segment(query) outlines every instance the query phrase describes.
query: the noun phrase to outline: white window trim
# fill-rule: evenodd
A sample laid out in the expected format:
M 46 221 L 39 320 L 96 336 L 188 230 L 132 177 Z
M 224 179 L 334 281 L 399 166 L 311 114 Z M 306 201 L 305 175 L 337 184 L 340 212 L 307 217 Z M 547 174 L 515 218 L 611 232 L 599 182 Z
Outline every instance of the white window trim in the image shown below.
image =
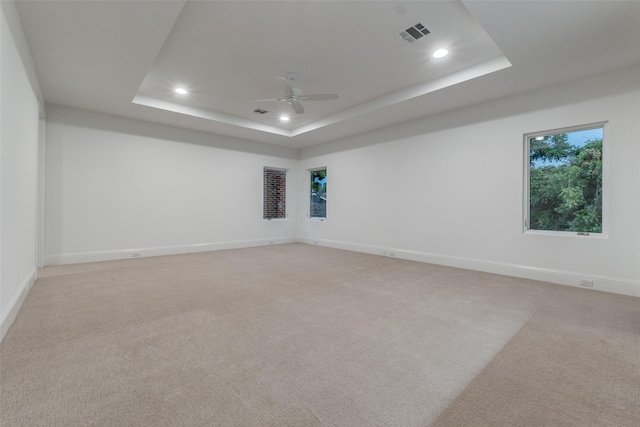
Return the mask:
M 261 218 L 263 222 L 283 222 L 290 221 L 290 214 L 289 191 L 289 182 L 290 170 L 286 168 L 273 167 L 267 166 L 263 166 L 263 173 L 262 177 L 263 181 L 262 192 L 262 214 Z M 265 195 L 264 190 L 264 170 L 268 170 L 285 171 L 285 204 L 286 202 L 285 218 L 264 218 L 264 199 Z
M 611 144 L 606 136 L 608 127 L 608 121 L 603 121 L 579 125 L 546 130 L 528 133 L 523 135 L 523 167 L 524 173 L 523 184 L 523 220 L 522 225 L 524 234 L 532 236 L 546 236 L 605 239 L 609 237 L 608 219 L 609 215 L 609 147 Z M 560 133 L 568 133 L 585 130 L 602 128 L 603 152 L 603 166 L 602 229 L 602 233 L 585 233 L 569 231 L 534 230 L 528 229 L 530 214 L 529 192 L 530 188 L 530 139 L 540 136 L 554 135 Z

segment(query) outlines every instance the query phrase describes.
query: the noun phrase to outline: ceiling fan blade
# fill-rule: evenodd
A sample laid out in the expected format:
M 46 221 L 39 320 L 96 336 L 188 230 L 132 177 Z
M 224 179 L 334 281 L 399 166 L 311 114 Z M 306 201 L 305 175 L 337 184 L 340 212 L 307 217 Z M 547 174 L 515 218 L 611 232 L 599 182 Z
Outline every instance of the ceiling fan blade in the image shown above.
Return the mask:
M 289 97 L 294 96 L 294 91 L 293 89 L 287 80 L 287 79 L 281 77 L 277 77 L 277 78 L 280 82 L 285 98 Z
M 272 98 L 270 99 L 259 99 L 249 101 L 251 102 L 264 102 L 279 101 L 283 101 L 286 99 L 280 98 Z
M 296 114 L 302 114 L 304 113 L 304 109 L 302 105 L 302 104 L 295 100 L 294 101 L 290 101 L 290 104 L 293 110 Z
M 303 95 L 298 98 L 301 100 L 316 101 L 320 101 L 338 99 L 339 97 L 340 96 L 336 93 L 325 93 L 321 94 L 313 94 Z

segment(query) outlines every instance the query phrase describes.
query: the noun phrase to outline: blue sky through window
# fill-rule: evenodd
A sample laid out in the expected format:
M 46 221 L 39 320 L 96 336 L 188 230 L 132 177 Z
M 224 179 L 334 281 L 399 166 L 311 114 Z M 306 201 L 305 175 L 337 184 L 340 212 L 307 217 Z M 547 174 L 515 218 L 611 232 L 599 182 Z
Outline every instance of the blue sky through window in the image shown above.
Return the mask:
M 581 147 L 585 145 L 588 141 L 592 141 L 598 139 L 602 139 L 603 135 L 603 128 L 592 129 L 579 131 L 575 132 L 567 133 L 568 141 L 571 145 L 576 145 Z
M 573 146 L 582 147 L 591 141 L 601 139 L 603 138 L 603 128 L 598 128 L 570 132 L 560 132 L 562 133 L 566 133 L 567 137 L 567 142 Z M 559 166 L 565 162 L 561 160 L 532 160 L 532 166 L 537 168 L 547 166 Z

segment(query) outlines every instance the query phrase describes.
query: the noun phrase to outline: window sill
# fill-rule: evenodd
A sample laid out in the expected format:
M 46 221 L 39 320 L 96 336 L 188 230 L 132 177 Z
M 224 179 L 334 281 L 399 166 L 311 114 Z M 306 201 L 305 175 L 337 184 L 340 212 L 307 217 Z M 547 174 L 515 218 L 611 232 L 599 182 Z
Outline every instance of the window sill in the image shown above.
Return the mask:
M 590 233 L 580 234 L 577 232 L 550 231 L 547 230 L 524 230 L 523 234 L 527 235 L 536 236 L 544 236 L 577 238 L 598 239 L 608 239 L 608 234 L 604 233 Z

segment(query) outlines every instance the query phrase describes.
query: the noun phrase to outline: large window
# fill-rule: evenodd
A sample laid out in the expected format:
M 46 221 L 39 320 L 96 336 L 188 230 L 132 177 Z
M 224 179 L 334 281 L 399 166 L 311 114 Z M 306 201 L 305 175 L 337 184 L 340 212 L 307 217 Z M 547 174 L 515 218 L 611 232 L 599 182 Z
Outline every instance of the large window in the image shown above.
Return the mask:
M 525 135 L 525 173 L 525 230 L 536 230 L 554 232 L 569 232 L 585 235 L 603 232 L 603 188 L 604 180 L 603 167 L 604 163 L 603 144 L 604 123 L 594 124 Z
M 287 218 L 286 203 L 286 186 L 287 170 L 264 167 L 263 176 L 263 218 L 268 220 L 275 219 L 282 219 Z
M 309 170 L 310 184 L 310 206 L 309 217 L 313 219 L 318 219 L 322 220 L 326 219 L 327 199 L 327 171 L 325 167 L 321 169 L 317 169 Z

